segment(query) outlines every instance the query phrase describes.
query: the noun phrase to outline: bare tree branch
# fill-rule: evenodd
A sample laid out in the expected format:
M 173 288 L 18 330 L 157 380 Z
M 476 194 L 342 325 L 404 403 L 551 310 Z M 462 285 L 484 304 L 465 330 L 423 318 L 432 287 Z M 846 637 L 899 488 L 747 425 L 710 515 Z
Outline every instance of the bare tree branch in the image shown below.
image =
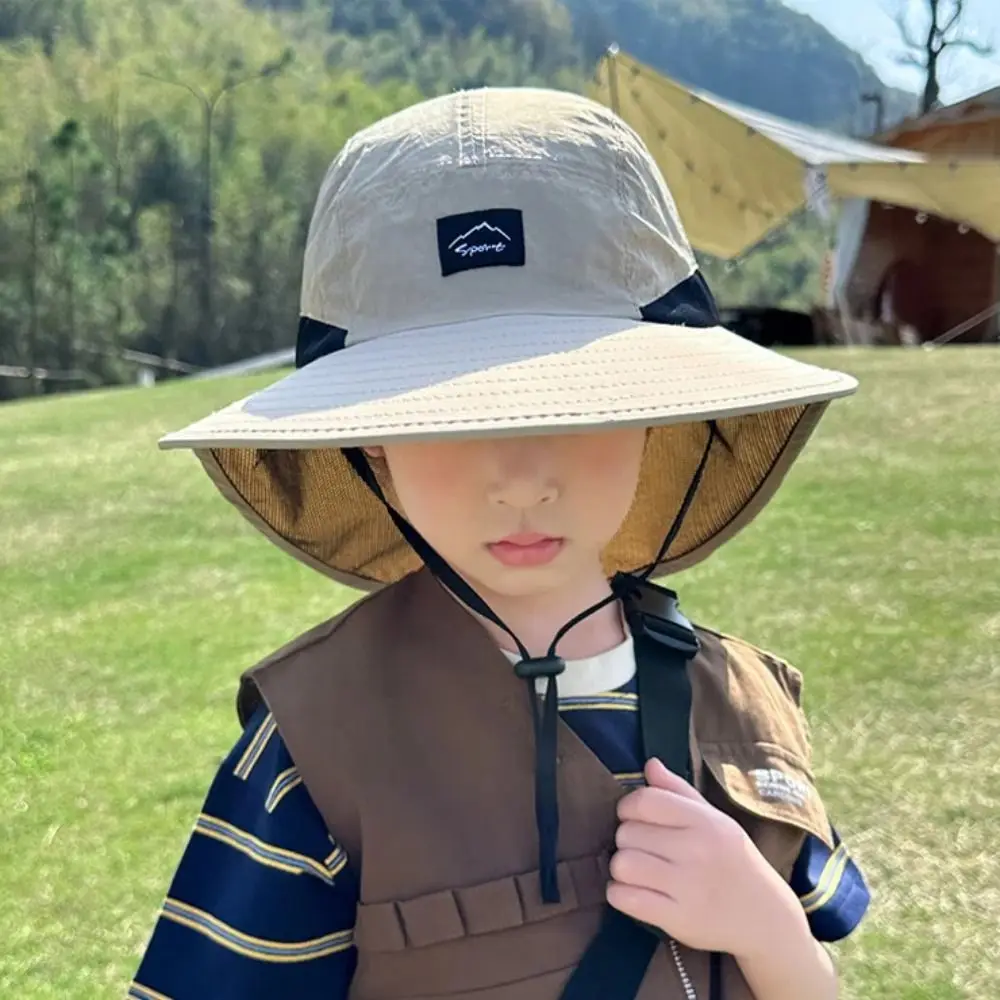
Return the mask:
M 996 49 L 993 45 L 986 43 L 982 43 L 969 39 L 961 38 L 957 38 L 948 41 L 948 47 L 959 47 L 968 49 L 978 56 L 986 58 L 990 57 L 996 54 Z
M 954 9 L 950 18 L 939 30 L 939 34 L 943 40 L 947 33 L 962 19 L 964 4 L 964 0 L 953 0 L 954 4 Z
M 895 12 L 892 16 L 905 50 L 896 59 L 897 64 L 913 67 L 921 71 L 924 77 L 921 111 L 926 112 L 938 105 L 940 98 L 940 58 L 951 48 L 964 49 L 984 58 L 994 57 L 998 51 L 993 44 L 983 43 L 962 34 L 962 23 L 967 11 L 965 0 L 950 0 L 950 5 L 943 0 L 923 0 L 922 6 L 927 17 L 926 36 L 918 41 L 906 13 L 914 6 L 906 0 L 895 0 Z

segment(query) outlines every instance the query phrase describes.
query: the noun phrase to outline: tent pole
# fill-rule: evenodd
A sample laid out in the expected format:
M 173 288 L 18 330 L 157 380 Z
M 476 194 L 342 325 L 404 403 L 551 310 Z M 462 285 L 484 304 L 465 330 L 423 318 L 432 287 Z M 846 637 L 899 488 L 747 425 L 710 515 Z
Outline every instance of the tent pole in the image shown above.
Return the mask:
M 613 43 L 608 47 L 605 58 L 608 64 L 608 73 L 609 93 L 611 108 L 615 114 L 620 115 L 620 105 L 618 91 L 617 62 L 617 57 L 619 50 L 617 43 Z
M 1000 314 L 1000 300 L 954 327 L 945 333 L 923 344 L 926 349 L 934 348 L 950 342 L 968 331 Z

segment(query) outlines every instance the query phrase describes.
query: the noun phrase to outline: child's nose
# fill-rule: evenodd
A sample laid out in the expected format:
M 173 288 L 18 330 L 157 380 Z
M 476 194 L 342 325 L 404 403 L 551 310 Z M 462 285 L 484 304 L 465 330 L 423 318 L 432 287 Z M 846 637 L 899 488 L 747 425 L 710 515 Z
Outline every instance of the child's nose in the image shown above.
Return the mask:
M 559 497 L 559 487 L 552 465 L 550 452 L 543 439 L 496 441 L 494 474 L 489 489 L 490 502 L 523 510 L 553 501 Z
M 550 481 L 540 481 L 517 475 L 491 488 L 490 499 L 492 503 L 522 510 L 530 509 L 536 506 L 553 502 L 558 496 L 558 488 Z

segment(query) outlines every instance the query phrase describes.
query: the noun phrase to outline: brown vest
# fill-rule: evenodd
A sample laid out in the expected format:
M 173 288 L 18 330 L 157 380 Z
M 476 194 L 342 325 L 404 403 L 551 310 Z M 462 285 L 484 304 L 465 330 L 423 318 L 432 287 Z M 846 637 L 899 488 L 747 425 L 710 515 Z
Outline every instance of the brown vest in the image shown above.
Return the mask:
M 617 781 L 572 730 L 562 723 L 559 736 L 560 904 L 544 905 L 539 895 L 534 797 L 534 737 L 526 688 L 481 626 L 424 570 L 372 596 L 269 657 L 245 677 L 239 702 L 243 719 L 263 696 L 326 824 L 360 873 L 360 902 L 356 924 L 358 964 L 351 991 L 352 1000 L 555 1000 L 598 927 L 616 825 L 616 803 L 623 793 Z M 702 651 L 692 663 L 692 748 L 696 784 L 711 802 L 737 818 L 772 865 L 787 878 L 807 831 L 830 843 L 826 815 L 812 784 L 807 731 L 799 709 L 800 677 L 793 669 L 735 640 L 699 629 Z M 689 1000 L 676 966 L 679 959 L 699 1000 L 708 998 L 708 955 L 676 945 L 659 947 L 639 994 L 640 1000 Z M 780 796 L 762 797 L 757 770 L 785 772 L 810 791 L 803 806 Z M 723 959 L 724 1000 L 753 1000 L 735 960 Z

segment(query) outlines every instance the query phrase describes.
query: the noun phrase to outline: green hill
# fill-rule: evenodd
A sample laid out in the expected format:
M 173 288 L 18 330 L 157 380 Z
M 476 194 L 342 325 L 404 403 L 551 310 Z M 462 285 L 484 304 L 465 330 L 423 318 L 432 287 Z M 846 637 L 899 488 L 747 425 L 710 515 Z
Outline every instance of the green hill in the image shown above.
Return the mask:
M 571 12 L 590 58 L 614 41 L 636 58 L 690 85 L 793 120 L 849 132 L 870 129 L 870 117 L 860 112 L 862 92 L 877 90 L 884 93 L 888 118 L 897 119 L 915 108 L 915 96 L 884 86 L 864 60 L 811 18 L 788 9 L 778 0 L 561 0 Z
M 0 996 L 23 1000 L 98 1000 L 123 996 L 214 768 L 238 734 L 233 702 L 238 674 L 267 652 L 343 607 L 353 596 L 278 551 L 222 500 L 189 453 L 157 453 L 156 438 L 266 382 L 179 382 L 152 390 L 116 390 L 5 406 L 0 413 L 0 788 L 3 864 L 0 868 Z M 995 428 L 982 416 L 1000 409 L 1000 351 L 958 347 L 952 351 L 811 352 L 809 359 L 855 371 L 863 386 L 856 399 L 836 405 L 768 511 L 705 564 L 674 579 L 689 615 L 779 651 L 804 670 L 820 786 L 831 813 L 872 884 L 876 903 L 863 934 L 838 950 L 846 1000 L 951 999 L 1000 996 L 1000 963 L 985 906 L 1000 878 L 995 842 L 1000 658 L 1000 464 L 984 459 L 995 452 Z
M 364 43 L 353 49 L 337 44 L 331 49 L 339 56 L 360 57 L 374 79 L 385 74 L 386 35 L 396 39 L 396 71 L 422 76 L 428 52 L 444 46 L 458 52 L 471 40 L 496 46 L 502 57 L 432 79 L 432 86 L 499 84 L 589 73 L 595 61 L 612 41 L 650 65 L 690 84 L 797 121 L 849 130 L 865 127 L 860 94 L 877 89 L 885 94 L 888 118 L 897 118 L 915 107 L 915 96 L 885 87 L 864 60 L 811 18 L 788 9 L 778 0 L 489 0 L 349 0 L 250 0 L 251 5 L 322 13 L 326 29 Z
M 851 119 L 859 92 L 875 82 L 858 58 L 814 23 L 771 0 L 489 0 L 118 0 L 0 0 L 0 367 L 0 400 L 28 392 L 27 369 L 44 369 L 44 391 L 116 383 L 136 377 L 135 351 L 190 366 L 209 367 L 289 345 L 295 328 L 301 251 L 316 191 L 328 163 L 349 135 L 378 117 L 432 94 L 478 85 L 543 85 L 582 90 L 604 43 L 612 37 L 637 55 L 688 82 L 807 121 L 843 124 Z M 705 262 L 721 302 L 808 307 L 816 292 L 818 267 L 830 235 L 814 222 L 798 221 L 765 248 L 734 267 Z M 207 160 L 202 93 L 212 107 L 211 154 Z

